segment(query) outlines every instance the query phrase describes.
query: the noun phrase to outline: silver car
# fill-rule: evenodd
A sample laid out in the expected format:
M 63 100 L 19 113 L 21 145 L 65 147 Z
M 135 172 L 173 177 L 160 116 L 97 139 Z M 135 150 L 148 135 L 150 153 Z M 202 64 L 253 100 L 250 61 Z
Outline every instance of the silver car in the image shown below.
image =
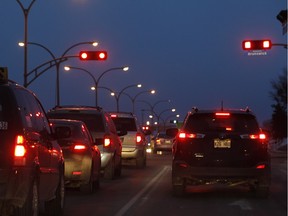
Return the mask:
M 146 165 L 146 154 L 147 142 L 145 138 L 145 135 L 141 128 L 137 123 L 137 119 L 136 118 L 132 113 L 122 112 L 110 112 L 110 115 L 115 124 L 118 133 L 122 132 L 123 133 L 127 133 L 126 135 L 120 136 L 120 140 L 122 141 L 122 155 L 121 153 L 122 160 L 133 160 L 136 162 L 136 166 L 139 168 L 144 168 Z

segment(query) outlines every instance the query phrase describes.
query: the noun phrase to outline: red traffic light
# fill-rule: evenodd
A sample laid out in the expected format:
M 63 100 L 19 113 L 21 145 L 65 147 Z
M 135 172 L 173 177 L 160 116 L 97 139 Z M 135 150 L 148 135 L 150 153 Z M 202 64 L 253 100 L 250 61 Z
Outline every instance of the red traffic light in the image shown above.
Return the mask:
M 246 40 L 242 42 L 242 46 L 243 50 L 262 50 L 271 49 L 272 45 L 271 40 Z
M 81 51 L 79 54 L 80 61 L 81 60 L 106 60 L 108 56 L 106 51 Z

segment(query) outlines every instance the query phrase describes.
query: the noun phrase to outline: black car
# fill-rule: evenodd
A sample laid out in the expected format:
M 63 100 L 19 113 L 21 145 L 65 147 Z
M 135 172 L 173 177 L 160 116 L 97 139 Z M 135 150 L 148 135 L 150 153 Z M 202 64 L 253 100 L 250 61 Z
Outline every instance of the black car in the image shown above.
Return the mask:
M 101 153 L 101 171 L 106 179 L 112 179 L 116 176 L 120 176 L 122 168 L 121 158 L 122 144 L 118 135 L 125 135 L 123 134 L 117 134 L 116 127 L 109 114 L 99 107 L 79 106 L 59 106 L 61 107 L 56 107 L 48 111 L 47 114 L 49 118 L 58 119 L 70 119 L 83 121 L 86 125 L 91 134 L 93 141 L 98 147 Z
M 54 215 L 52 216 L 62 215 L 64 202 L 64 161 L 61 149 L 51 129 L 44 110 L 40 102 L 32 92 L 14 82 L 6 80 L 1 80 L 0 85 L 0 135 L 1 139 L 0 158 L 0 215 L 29 215 L 34 216 L 39 215 L 40 203 L 44 203 L 46 215 Z
M 90 133 L 86 126 L 84 122 L 78 120 L 58 119 L 50 119 L 50 123 L 53 129 L 57 135 L 59 144 L 61 147 L 63 152 L 65 163 L 65 186 L 71 188 L 78 188 L 82 191 L 88 193 L 92 193 L 99 188 L 101 165 L 101 156 L 100 151 L 94 143 Z
M 195 108 L 187 114 L 181 129 L 176 137 L 173 148 L 172 183 L 173 191 L 175 195 L 183 195 L 185 191 L 186 186 L 190 185 L 221 184 L 225 184 L 230 186 L 241 185 L 247 185 L 260 196 L 268 196 L 270 181 L 270 158 L 267 149 L 267 140 L 264 134 L 259 127 L 255 116 L 249 109 L 241 110 L 199 110 Z

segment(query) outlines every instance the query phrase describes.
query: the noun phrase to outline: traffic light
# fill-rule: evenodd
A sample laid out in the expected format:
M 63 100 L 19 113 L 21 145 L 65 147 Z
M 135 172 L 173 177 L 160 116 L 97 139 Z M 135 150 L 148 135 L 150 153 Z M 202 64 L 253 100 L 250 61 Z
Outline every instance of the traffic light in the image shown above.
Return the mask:
M 79 54 L 80 61 L 81 60 L 106 60 L 108 56 L 106 51 L 81 51 Z
M 271 49 L 272 45 L 271 40 L 246 40 L 242 42 L 242 46 L 243 50 L 262 50 Z

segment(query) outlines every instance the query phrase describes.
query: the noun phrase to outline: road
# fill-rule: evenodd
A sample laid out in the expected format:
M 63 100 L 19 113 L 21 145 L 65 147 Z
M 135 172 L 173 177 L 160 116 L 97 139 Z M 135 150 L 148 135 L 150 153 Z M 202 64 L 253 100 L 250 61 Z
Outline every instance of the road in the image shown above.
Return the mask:
M 272 158 L 272 179 L 271 192 L 269 198 L 262 199 L 254 196 L 243 187 L 231 188 L 224 188 L 223 186 L 211 187 L 206 186 L 188 188 L 187 195 L 180 198 L 173 197 L 171 190 L 171 162 L 172 156 L 168 153 L 162 154 L 149 154 L 146 169 L 137 169 L 130 164 L 124 166 L 121 178 L 109 181 L 105 180 L 101 180 L 100 189 L 94 194 L 90 195 L 84 194 L 76 190 L 67 190 L 66 197 L 65 216 L 125 216 L 129 215 L 146 216 L 162 215 L 169 216 L 199 216 L 197 215 L 206 216 L 214 215 L 229 216 L 287 216 L 287 158 Z

